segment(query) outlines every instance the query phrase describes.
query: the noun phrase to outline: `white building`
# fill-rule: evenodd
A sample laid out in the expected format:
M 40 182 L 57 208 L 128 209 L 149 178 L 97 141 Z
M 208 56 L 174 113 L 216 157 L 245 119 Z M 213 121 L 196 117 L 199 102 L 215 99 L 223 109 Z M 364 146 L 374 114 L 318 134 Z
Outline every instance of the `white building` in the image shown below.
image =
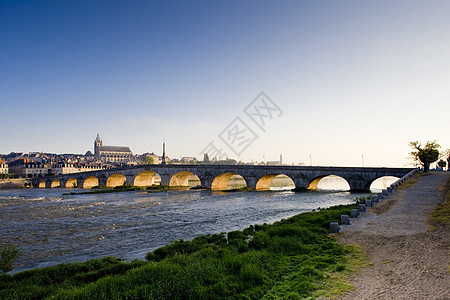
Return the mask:
M 0 165 L 0 174 L 8 174 L 9 172 L 8 164 L 7 164 L 3 162 L 1 162 Z
M 77 166 L 73 164 L 63 163 L 65 164 L 58 164 L 52 167 L 50 172 L 54 175 L 67 174 L 68 174 L 91 171 L 99 170 L 103 169 L 101 167 L 93 166 Z
M 17 161 L 15 162 L 10 164 L 9 167 L 9 173 L 14 175 L 18 177 L 27 178 L 42 176 L 48 175 L 49 171 L 49 167 L 47 165 L 38 163 L 25 163 L 22 161 Z

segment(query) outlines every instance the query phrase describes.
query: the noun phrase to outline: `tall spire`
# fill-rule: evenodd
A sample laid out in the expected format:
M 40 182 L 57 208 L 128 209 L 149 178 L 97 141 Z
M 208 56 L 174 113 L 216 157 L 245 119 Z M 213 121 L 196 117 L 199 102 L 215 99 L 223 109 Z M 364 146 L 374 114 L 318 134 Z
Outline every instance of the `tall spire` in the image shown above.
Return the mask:
M 166 163 L 166 157 L 165 146 L 165 142 L 163 142 L 163 151 L 162 160 L 161 164 L 165 165 Z

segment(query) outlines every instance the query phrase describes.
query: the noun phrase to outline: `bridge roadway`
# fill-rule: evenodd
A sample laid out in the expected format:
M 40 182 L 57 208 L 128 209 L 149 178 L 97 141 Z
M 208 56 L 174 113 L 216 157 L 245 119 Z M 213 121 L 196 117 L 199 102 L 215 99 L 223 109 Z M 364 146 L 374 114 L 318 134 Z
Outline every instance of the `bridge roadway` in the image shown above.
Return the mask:
M 351 191 L 369 191 L 373 181 L 384 176 L 402 177 L 414 169 L 410 168 L 372 168 L 350 167 L 318 167 L 296 166 L 230 165 L 142 165 L 85 172 L 32 178 L 33 187 L 43 187 L 47 188 L 58 187 L 73 187 L 90 188 L 96 186 L 103 186 L 112 187 L 125 184 L 140 186 L 151 186 L 154 182 L 154 176 L 157 174 L 161 176 L 161 185 L 172 186 L 187 186 L 190 175 L 197 175 L 203 188 L 217 190 L 226 190 L 229 179 L 234 175 L 239 175 L 243 177 L 248 187 L 258 190 L 269 190 L 272 179 L 279 175 L 285 175 L 291 178 L 297 189 L 315 189 L 319 181 L 326 176 L 333 175 L 341 177 L 347 181 Z

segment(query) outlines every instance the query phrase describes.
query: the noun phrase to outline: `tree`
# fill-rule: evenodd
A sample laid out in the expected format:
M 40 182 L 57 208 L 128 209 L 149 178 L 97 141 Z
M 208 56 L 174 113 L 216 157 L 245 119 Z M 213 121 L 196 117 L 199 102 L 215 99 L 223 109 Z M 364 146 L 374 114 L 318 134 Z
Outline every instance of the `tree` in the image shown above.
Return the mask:
M 424 172 L 428 172 L 430 164 L 438 160 L 439 156 L 439 151 L 440 145 L 435 141 L 427 141 L 423 147 L 419 141 L 409 142 L 409 146 L 415 150 L 409 153 L 413 156 L 415 161 L 420 161 L 424 168 Z
M 7 245 L 1 248 L 0 249 L 0 274 L 3 273 L 7 273 L 13 270 L 15 262 L 20 257 L 21 253 L 20 249 L 16 248 L 15 246 Z
M 445 166 L 446 168 L 447 162 L 441 159 L 437 164 L 441 169 L 442 170 L 444 170 Z
M 152 157 L 148 155 L 146 157 L 145 155 L 144 162 L 146 164 L 154 164 L 154 160 L 153 157 Z

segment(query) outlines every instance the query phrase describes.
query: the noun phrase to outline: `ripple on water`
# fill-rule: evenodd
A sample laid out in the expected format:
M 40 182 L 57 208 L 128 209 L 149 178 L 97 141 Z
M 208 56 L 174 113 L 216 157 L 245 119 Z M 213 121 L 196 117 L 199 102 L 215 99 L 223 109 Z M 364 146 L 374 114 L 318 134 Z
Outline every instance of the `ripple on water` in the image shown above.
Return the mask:
M 172 191 L 150 194 L 146 193 L 86 194 L 62 196 L 65 190 L 49 189 L 30 189 L 21 191 L 14 190 L 0 191 L 0 232 L 4 233 L 0 238 L 0 243 L 13 242 L 25 252 L 19 263 L 22 269 L 54 264 L 62 262 L 79 261 L 110 255 L 127 259 L 144 259 L 145 253 L 178 239 L 188 240 L 202 234 L 240 230 L 254 224 L 271 223 L 311 209 L 352 202 L 352 196 L 346 192 L 336 192 L 294 193 L 290 191 L 274 192 L 248 192 L 220 193 L 208 191 Z

